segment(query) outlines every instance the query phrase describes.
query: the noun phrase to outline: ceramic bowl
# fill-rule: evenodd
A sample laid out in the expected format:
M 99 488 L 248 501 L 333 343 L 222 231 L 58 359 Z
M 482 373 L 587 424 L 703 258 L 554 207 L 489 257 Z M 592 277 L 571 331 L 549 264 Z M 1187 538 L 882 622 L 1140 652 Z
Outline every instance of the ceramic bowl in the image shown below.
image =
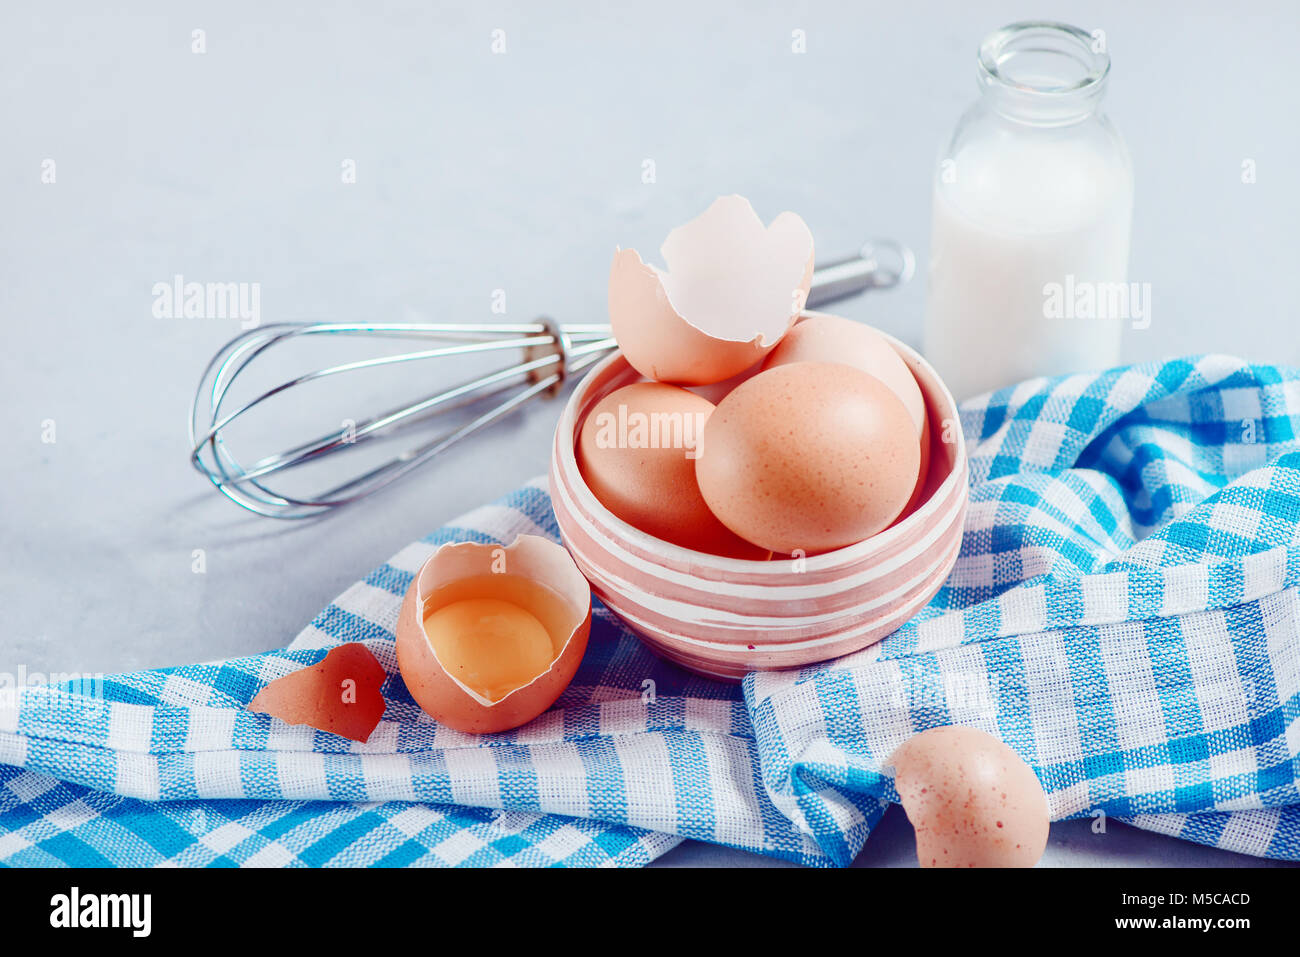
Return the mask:
M 581 424 L 591 407 L 612 390 L 642 379 L 618 352 L 600 363 L 574 388 L 555 433 L 549 477 L 553 506 L 565 545 L 591 584 L 594 594 L 656 653 L 696 673 L 724 680 L 738 680 L 750 671 L 798 667 L 851 653 L 878 641 L 905 623 L 934 596 L 951 570 L 959 552 L 968 497 L 967 458 L 954 400 L 933 369 L 912 348 L 890 339 L 916 377 L 926 399 L 931 435 L 930 467 L 924 490 L 915 510 L 893 526 L 861 543 L 798 560 L 746 561 L 693 551 L 650 536 L 613 515 L 592 495 L 579 470 L 574 449 Z

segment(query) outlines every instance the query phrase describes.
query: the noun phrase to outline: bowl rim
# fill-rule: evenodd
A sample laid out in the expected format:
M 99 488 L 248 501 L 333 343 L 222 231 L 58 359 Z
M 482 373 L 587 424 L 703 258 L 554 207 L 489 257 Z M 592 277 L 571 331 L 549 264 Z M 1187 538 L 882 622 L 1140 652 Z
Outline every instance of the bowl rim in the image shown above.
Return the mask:
M 762 576 L 770 569 L 772 578 L 789 574 L 783 561 L 732 558 L 690 549 L 650 535 L 610 512 L 591 492 L 577 465 L 576 442 L 579 409 L 587 402 L 593 382 L 621 362 L 628 374 L 639 375 L 617 349 L 586 373 L 567 399 L 554 434 L 551 470 L 561 472 L 579 507 L 615 533 L 629 546 L 683 564 L 706 567 L 717 573 L 744 573 Z M 952 494 L 955 483 L 966 481 L 966 445 L 956 401 L 936 371 L 917 351 L 889 334 L 876 330 L 897 350 L 917 380 L 927 402 L 927 416 L 938 413 L 941 425 L 950 417 L 955 424 L 955 453 L 948 475 L 910 515 L 873 536 L 853 545 L 801 558 L 806 571 L 828 571 L 845 564 L 861 562 L 910 534 L 925 518 L 927 513 Z M 918 369 L 923 373 L 926 381 L 916 374 Z M 950 409 L 951 416 L 941 415 Z

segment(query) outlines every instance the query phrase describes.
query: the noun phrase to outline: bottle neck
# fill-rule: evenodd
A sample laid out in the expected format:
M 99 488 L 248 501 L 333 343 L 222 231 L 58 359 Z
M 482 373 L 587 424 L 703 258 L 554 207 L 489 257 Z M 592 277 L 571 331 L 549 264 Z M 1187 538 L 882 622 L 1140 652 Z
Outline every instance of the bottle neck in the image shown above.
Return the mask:
M 1007 26 L 988 36 L 981 45 L 978 58 L 978 77 L 983 100 L 988 107 L 1009 120 L 1035 126 L 1057 126 L 1076 123 L 1096 114 L 1103 95 L 1110 67 L 1110 59 L 1101 36 L 1095 37 L 1075 27 L 1054 22 L 1023 22 Z

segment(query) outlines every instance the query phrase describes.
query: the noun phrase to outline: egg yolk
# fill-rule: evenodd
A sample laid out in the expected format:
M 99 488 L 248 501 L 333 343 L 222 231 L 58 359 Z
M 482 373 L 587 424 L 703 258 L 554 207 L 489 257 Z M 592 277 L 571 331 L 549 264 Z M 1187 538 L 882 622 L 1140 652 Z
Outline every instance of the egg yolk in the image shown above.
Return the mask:
M 517 605 L 500 599 L 473 598 L 454 602 L 432 612 L 424 621 L 425 632 L 439 661 L 447 673 L 486 699 L 495 702 L 546 671 L 555 657 L 552 641 L 544 626 L 534 615 Z

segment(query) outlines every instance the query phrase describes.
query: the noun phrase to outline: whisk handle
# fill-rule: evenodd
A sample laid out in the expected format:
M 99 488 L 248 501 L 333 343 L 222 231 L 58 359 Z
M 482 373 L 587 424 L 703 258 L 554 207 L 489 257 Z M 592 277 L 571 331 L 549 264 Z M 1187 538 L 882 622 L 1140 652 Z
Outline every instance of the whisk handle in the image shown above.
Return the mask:
M 871 289 L 882 289 L 906 283 L 912 277 L 915 267 L 915 258 L 910 248 L 894 240 L 874 240 L 868 242 L 854 255 L 818 265 L 813 274 L 807 305 L 809 309 L 856 295 Z

